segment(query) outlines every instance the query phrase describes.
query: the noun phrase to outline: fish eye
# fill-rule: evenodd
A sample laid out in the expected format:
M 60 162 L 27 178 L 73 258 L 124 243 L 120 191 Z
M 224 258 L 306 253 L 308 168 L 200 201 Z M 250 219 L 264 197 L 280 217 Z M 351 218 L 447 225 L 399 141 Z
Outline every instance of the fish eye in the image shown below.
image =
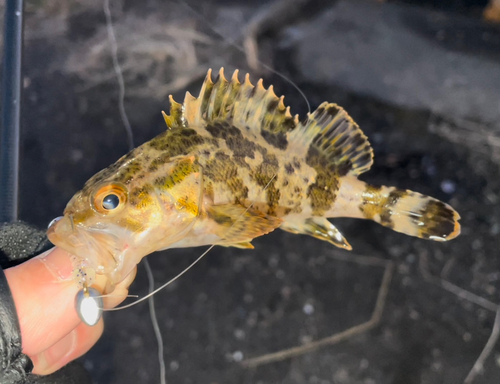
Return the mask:
M 109 184 L 103 185 L 97 189 L 93 196 L 92 204 L 94 209 L 98 212 L 102 214 L 110 214 L 119 211 L 127 200 L 127 195 L 126 188 L 119 184 Z
M 103 208 L 108 210 L 112 210 L 118 207 L 120 201 L 119 197 L 115 194 L 109 194 L 103 198 L 102 204 Z

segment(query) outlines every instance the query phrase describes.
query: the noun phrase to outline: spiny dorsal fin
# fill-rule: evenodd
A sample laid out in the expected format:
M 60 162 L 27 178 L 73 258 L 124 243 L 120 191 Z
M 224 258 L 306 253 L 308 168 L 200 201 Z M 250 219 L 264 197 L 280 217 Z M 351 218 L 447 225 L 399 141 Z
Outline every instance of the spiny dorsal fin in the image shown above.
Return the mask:
M 285 149 L 287 145 L 286 133 L 297 126 L 299 117 L 291 115 L 289 107 L 284 106 L 283 97 L 278 98 L 274 92 L 272 86 L 264 88 L 262 78 L 255 86 L 251 84 L 247 73 L 243 83 L 239 82 L 237 69 L 229 81 L 225 79 L 223 68 L 214 83 L 211 78 L 211 70 L 209 70 L 197 99 L 187 92 L 183 105 L 176 103 L 170 96 L 170 115 L 163 114 L 167 125 L 171 128 L 188 126 L 198 130 L 213 122 L 227 122 L 243 131 L 247 130 L 251 132 L 257 137 L 261 135 L 267 142 L 280 149 Z
M 358 175 L 368 170 L 373 162 L 373 152 L 366 137 L 357 125 L 341 107 L 327 102 L 320 105 L 316 111 L 308 115 L 307 119 L 299 124 L 297 116 L 292 116 L 289 107 L 284 106 L 283 97 L 278 98 L 271 87 L 264 88 L 262 78 L 255 86 L 251 84 L 247 73 L 242 84 L 238 79 L 238 71 L 235 71 L 230 81 L 225 80 L 223 68 L 214 83 L 211 78 L 211 70 L 209 70 L 197 99 L 187 92 L 183 105 L 177 103 L 170 97 L 171 115 L 163 114 L 169 128 L 188 127 L 198 130 L 204 130 L 207 125 L 218 122 L 223 122 L 238 128 L 242 131 L 252 133 L 255 138 L 262 137 L 266 142 L 279 149 L 286 149 L 290 141 L 294 146 L 293 151 L 303 149 L 316 151 L 322 166 L 330 165 L 336 173 L 342 176 L 348 173 Z
M 332 170 L 342 176 L 348 173 L 356 176 L 370 169 L 373 162 L 373 151 L 365 135 L 344 109 L 333 103 L 324 102 L 295 129 L 290 136 L 290 141 L 298 145 L 305 145 L 309 150 L 308 155 L 312 154 L 320 158 L 321 166 L 334 166 Z
M 175 128 L 184 126 L 183 117 L 182 105 L 174 101 L 172 95 L 169 96 L 170 108 L 170 115 L 168 115 L 162 110 L 162 114 L 166 123 L 169 128 Z

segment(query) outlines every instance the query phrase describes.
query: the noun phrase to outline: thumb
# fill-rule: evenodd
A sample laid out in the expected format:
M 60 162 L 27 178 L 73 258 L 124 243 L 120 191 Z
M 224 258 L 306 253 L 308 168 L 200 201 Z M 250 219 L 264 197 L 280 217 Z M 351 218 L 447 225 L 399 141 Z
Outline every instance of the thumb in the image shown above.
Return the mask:
M 72 272 L 73 268 L 69 253 L 59 248 L 54 248 L 37 257 L 15 267 L 5 270 L 6 275 L 12 294 L 17 311 L 22 335 L 23 352 L 30 356 L 34 356 L 54 344 L 77 327 L 80 321 L 75 309 L 74 299 L 79 287 L 72 278 Z
M 44 351 L 35 356 L 31 356 L 34 366 L 33 373 L 43 375 L 53 373 L 71 361 L 81 356 L 90 350 L 92 346 L 96 343 L 102 334 L 103 330 L 103 320 L 101 319 L 95 326 L 91 327 L 81 322 L 74 330 L 50 347 Z
M 71 261 L 71 256 L 68 252 L 56 247 L 18 266 L 4 270 L 12 293 L 18 315 L 22 338 L 23 352 L 32 358 L 34 365 L 33 373 L 48 374 L 58 369 L 70 361 L 82 355 L 92 347 L 102 334 L 103 328 L 102 319 L 95 327 L 90 327 L 81 322 L 76 312 L 75 305 L 75 296 L 80 288 L 73 278 L 73 265 Z M 136 272 L 135 267 L 128 276 L 116 286 L 112 294 L 104 299 L 104 306 L 108 308 L 118 305 L 127 295 L 129 286 L 134 279 Z M 94 285 L 99 289 L 107 285 L 104 276 L 97 276 Z

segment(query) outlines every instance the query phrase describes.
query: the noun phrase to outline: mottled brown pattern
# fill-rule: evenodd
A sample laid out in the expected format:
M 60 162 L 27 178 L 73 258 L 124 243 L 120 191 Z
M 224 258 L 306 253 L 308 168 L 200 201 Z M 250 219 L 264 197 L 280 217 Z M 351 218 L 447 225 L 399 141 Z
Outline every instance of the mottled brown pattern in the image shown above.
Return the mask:
M 215 122 L 206 126 L 206 130 L 215 138 L 226 140 L 225 141 L 228 147 L 231 150 L 234 157 L 248 157 L 252 159 L 254 158 L 254 153 L 258 146 L 253 142 L 244 137 L 239 129 L 225 122 Z
M 127 270 L 119 271 L 112 264 L 108 278 L 112 285 L 120 282 L 143 257 L 154 250 L 177 246 L 215 244 L 252 248 L 250 241 L 281 226 L 291 232 L 308 234 L 348 250 L 350 246 L 340 233 L 324 216 L 362 217 L 375 220 L 386 226 L 407 234 L 435 240 L 448 240 L 460 234 L 459 215 L 445 204 L 420 194 L 384 187 L 366 186 L 355 177 L 368 170 L 372 163 L 373 152 L 365 135 L 341 107 L 326 102 L 300 123 L 276 96 L 271 87 L 266 89 L 260 80 L 254 88 L 247 76 L 241 84 L 236 73 L 228 83 L 222 72 L 214 84 L 209 71 L 198 98 L 188 95 L 182 105 L 170 98 L 171 112 L 163 117 L 170 129 L 119 159 L 116 163 L 92 177 L 70 202 L 65 212 L 65 218 L 51 227 L 52 239 L 71 239 L 75 232 L 74 224 L 78 224 L 78 231 L 89 229 L 84 236 L 94 236 L 104 247 L 94 250 L 95 268 L 108 268 L 108 257 L 115 257 L 115 251 L 127 259 Z M 116 209 L 106 209 L 101 203 L 109 189 L 119 194 L 120 204 Z M 87 262 L 89 251 L 69 242 L 68 250 Z M 116 231 L 111 244 L 108 231 Z
M 295 171 L 295 170 L 291 163 L 286 163 L 285 166 L 285 172 L 289 175 L 293 174 Z
M 238 204 L 224 204 L 208 207 L 206 215 L 220 225 L 215 231 L 223 238 L 222 245 L 230 245 L 250 241 L 254 238 L 270 232 L 279 226 L 283 222 L 279 218 L 269 215 L 257 210 L 253 207 L 247 208 Z
M 225 185 L 231 193 L 236 203 L 239 203 L 245 200 L 248 196 L 249 189 L 238 175 L 239 169 L 239 164 L 228 155 L 221 151 L 218 151 L 213 158 L 210 158 L 205 164 L 203 172 L 205 178 L 213 182 Z M 212 188 L 212 195 L 213 193 L 213 186 Z
M 184 107 L 171 99 L 171 116 L 164 115 L 166 123 L 172 128 L 140 147 L 140 151 L 126 155 L 107 171 L 107 176 L 119 171 L 118 178 L 125 183 L 153 176 L 152 182 L 156 188 L 170 188 L 181 180 L 189 170 L 175 169 L 169 176 L 162 173 L 163 166 L 177 156 L 188 155 L 197 156 L 207 191 L 221 193 L 225 196 L 232 197 L 234 202 L 240 202 L 252 195 L 252 189 L 264 187 L 269 213 L 275 213 L 283 195 L 287 203 L 283 208 L 299 211 L 306 196 L 314 215 L 322 215 L 333 207 L 340 184 L 340 177 L 352 170 L 353 166 L 348 155 L 355 152 L 348 152 L 341 147 L 347 143 L 354 146 L 368 145 L 364 136 L 349 118 L 344 115 L 331 124 L 333 118 L 343 110 L 336 105 L 324 103 L 311 115 L 308 128 L 319 133 L 311 139 L 305 163 L 317 173 L 311 176 L 313 183 L 309 182 L 310 178 L 300 173 L 303 159 L 284 152 L 289 146 L 287 134 L 297 128 L 298 122 L 271 89 L 266 90 L 260 81 L 254 88 L 247 79 L 241 85 L 235 76 L 229 83 L 222 74 L 214 83 L 208 76 L 198 99 L 188 98 Z M 262 156 L 262 163 L 255 166 L 254 160 Z M 249 177 L 256 185 L 245 185 Z M 338 140 L 332 141 L 337 134 L 344 135 Z M 233 108 L 236 104 L 240 107 L 237 114 Z M 302 122 L 302 130 L 306 123 Z
M 339 181 L 339 176 L 335 168 L 330 164 L 328 162 L 324 155 L 315 148 L 311 146 L 307 154 L 306 163 L 310 166 L 315 169 L 317 173 L 315 182 L 309 186 L 307 193 L 314 215 L 320 216 L 333 207 L 340 186 Z
M 116 180 L 125 184 L 127 184 L 138 174 L 143 170 L 144 166 L 144 165 L 140 159 L 135 159 L 129 162 L 126 166 L 122 167 L 116 176 Z
M 179 160 L 174 166 L 173 169 L 169 170 L 169 173 L 164 176 L 159 177 L 154 180 L 154 186 L 161 190 L 167 190 L 172 188 L 176 185 L 182 182 L 186 177 L 194 172 L 198 172 L 200 168 L 199 164 L 191 158 Z
M 384 197 L 381 192 L 383 188 L 376 186 L 366 184 L 366 188 L 362 195 L 362 201 L 359 208 L 365 218 L 368 219 L 373 220 L 375 216 L 381 212 L 381 207 L 384 201 Z
M 264 161 L 251 173 L 252 177 L 259 186 L 264 187 L 268 186 L 271 183 L 275 183 L 279 169 L 278 163 L 272 163 Z
M 218 224 L 227 228 L 231 227 L 234 223 L 234 221 L 232 217 L 227 215 L 223 212 L 215 210 L 210 210 L 210 208 L 207 212 L 209 217 L 213 220 Z
M 456 213 L 440 201 L 434 200 L 430 200 L 419 213 L 421 216 L 419 220 L 424 223 L 419 232 L 419 236 L 423 238 L 428 239 L 434 236 L 439 237 L 444 239 L 455 231 L 456 221 Z
M 262 128 L 261 133 L 261 134 L 265 141 L 271 145 L 279 149 L 284 150 L 288 147 L 288 143 L 285 132 L 274 132 L 263 129 Z
M 394 228 L 394 223 L 392 220 L 392 216 L 394 212 L 393 209 L 401 198 L 409 195 L 410 194 L 406 191 L 398 189 L 393 189 L 395 190 L 391 191 L 383 203 L 380 214 L 380 223 L 385 226 L 390 228 Z
M 296 119 L 290 115 L 288 117 L 285 113 L 286 109 L 282 103 L 280 105 L 280 100 L 276 99 L 272 99 L 268 104 L 267 109 L 267 114 L 265 118 L 265 122 L 260 132 L 260 133 L 266 142 L 276 148 L 283 150 L 287 149 L 288 143 L 286 133 L 292 130 L 296 127 L 297 123 Z
M 242 179 L 237 177 L 232 177 L 226 181 L 227 185 L 229 189 L 232 193 L 235 198 L 235 203 L 241 203 L 246 199 L 248 198 L 249 187 L 245 186 Z
M 293 166 L 298 170 L 302 169 L 301 168 L 301 164 L 298 158 L 296 157 L 294 157 L 293 160 Z
M 267 200 L 268 208 L 267 214 L 271 215 L 275 215 L 276 213 L 276 209 L 278 208 L 281 194 L 280 190 L 276 188 L 276 184 L 273 180 L 268 186 L 266 190 L 266 196 Z
M 362 202 L 359 207 L 365 218 L 373 220 L 378 214 L 380 218 L 380 223 L 386 226 L 392 227 L 393 225 L 391 218 L 392 213 L 391 209 L 395 206 L 401 197 L 407 195 L 406 191 L 395 189 L 388 194 L 390 195 L 385 195 L 381 187 L 371 185 L 367 184 L 365 190 L 362 195 Z
M 229 179 L 236 177 L 238 173 L 238 168 L 230 156 L 221 151 L 218 151 L 213 158 L 209 159 L 206 163 L 203 170 L 203 174 L 207 177 L 215 182 L 224 182 Z
M 373 152 L 367 139 L 359 127 L 342 108 L 335 104 L 324 102 L 306 121 L 306 128 L 318 132 L 311 142 L 311 147 L 315 148 L 322 153 L 330 167 L 334 167 L 336 173 L 340 178 L 349 174 L 358 175 L 369 169 L 372 163 Z
M 254 87 L 247 76 L 244 82 L 240 84 L 236 71 L 229 83 L 221 70 L 214 84 L 211 79 L 211 73 L 209 72 L 205 81 L 204 87 L 197 100 L 192 101 L 197 107 L 210 125 L 216 120 L 229 122 L 233 119 L 240 121 L 246 129 L 261 137 L 266 143 L 275 148 L 283 150 L 287 148 L 288 144 L 286 133 L 294 129 L 299 121 L 291 115 L 289 109 L 284 106 L 283 99 L 276 96 L 272 88 L 265 89 L 261 79 Z M 242 108 L 239 116 L 235 116 L 235 106 L 243 107 L 249 102 L 252 107 L 248 109 Z M 251 127 L 245 122 L 254 118 L 255 113 L 259 114 L 255 125 Z M 212 133 L 217 127 L 210 126 Z M 174 104 L 174 109 L 178 112 L 178 106 Z
M 268 205 L 268 214 L 274 214 L 277 207 L 278 207 L 281 194 L 279 189 L 276 187 L 279 171 L 279 163 L 275 155 L 267 154 L 264 158 L 263 162 L 254 170 L 250 174 L 252 178 L 256 183 L 259 186 L 266 189 L 266 201 Z
M 176 129 L 168 130 L 153 139 L 148 143 L 149 147 L 165 153 L 163 154 L 172 157 L 189 154 L 192 149 L 197 146 L 204 143 L 204 138 L 196 132 L 196 130 L 188 128 L 180 128 Z
M 408 196 L 413 196 L 412 192 L 395 188 L 393 189 L 387 194 L 387 188 L 385 194 L 381 187 L 371 185 L 367 184 L 364 192 L 362 196 L 363 201 L 359 207 L 365 218 L 374 220 L 378 214 L 379 217 L 377 221 L 381 224 L 392 229 L 393 229 L 395 224 L 392 219 L 392 215 L 394 214 L 396 206 L 400 200 Z
M 145 184 L 141 186 L 133 188 L 129 193 L 129 201 L 131 205 L 139 209 L 148 205 L 152 203 L 153 199 L 151 195 L 154 191 L 154 187 L 150 184 Z
M 315 183 L 310 185 L 307 192 L 307 197 L 310 199 L 310 203 L 313 211 L 313 215 L 317 216 L 321 216 L 325 214 L 325 212 L 331 209 L 336 198 L 339 187 L 339 181 L 335 174 L 328 172 L 318 172 Z
M 166 152 L 168 153 L 162 153 L 153 159 L 149 164 L 148 168 L 148 172 L 154 172 L 158 170 L 158 168 L 170 161 L 170 153 Z

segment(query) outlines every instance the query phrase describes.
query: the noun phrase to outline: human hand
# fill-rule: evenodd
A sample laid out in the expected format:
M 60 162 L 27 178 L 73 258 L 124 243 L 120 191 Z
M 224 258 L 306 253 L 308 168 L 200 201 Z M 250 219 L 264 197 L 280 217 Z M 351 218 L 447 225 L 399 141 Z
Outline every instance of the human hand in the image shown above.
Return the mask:
M 54 372 L 73 360 L 83 355 L 97 342 L 103 331 L 103 322 L 102 318 L 93 328 L 81 322 L 75 310 L 75 296 L 80 289 L 72 277 L 73 266 L 69 254 L 65 251 L 56 247 L 22 264 L 4 271 L 10 287 L 17 311 L 21 330 L 23 352 L 32 359 L 34 366 L 33 373 L 44 375 Z M 110 297 L 104 297 L 104 308 L 112 308 L 122 302 L 128 293 L 128 288 L 136 276 L 136 268 L 115 288 Z M 93 286 L 102 292 L 106 282 L 104 276 L 97 276 Z

